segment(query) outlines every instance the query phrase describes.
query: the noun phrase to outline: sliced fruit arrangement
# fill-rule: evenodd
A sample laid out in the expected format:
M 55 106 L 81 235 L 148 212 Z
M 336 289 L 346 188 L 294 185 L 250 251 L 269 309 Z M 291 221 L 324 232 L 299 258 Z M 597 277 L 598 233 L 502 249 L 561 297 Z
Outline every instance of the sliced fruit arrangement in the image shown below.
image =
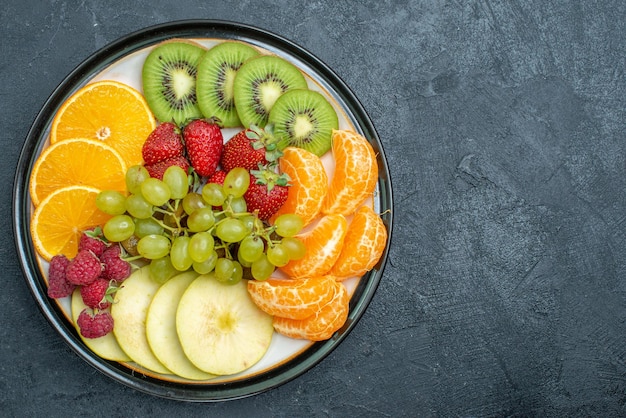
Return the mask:
M 348 319 L 350 294 L 343 280 L 360 277 L 377 265 L 388 239 L 385 225 L 369 204 L 379 176 L 376 155 L 368 140 L 354 131 L 339 130 L 337 112 L 323 94 L 309 89 L 306 76 L 290 62 L 239 41 L 225 41 L 210 48 L 181 38 L 157 44 L 146 57 L 142 71 L 142 94 L 118 82 L 101 81 L 88 84 L 70 97 L 55 116 L 49 146 L 36 161 L 29 185 L 34 209 L 30 228 L 36 250 L 48 263 L 48 295 L 52 298 L 72 298 L 72 318 L 82 340 L 98 355 L 109 360 L 135 363 L 147 371 L 199 381 L 243 372 L 264 357 L 275 331 L 291 338 L 318 341 L 329 339 Z M 330 159 L 334 169 L 327 172 L 322 157 Z M 238 129 L 230 138 L 224 138 L 225 128 Z

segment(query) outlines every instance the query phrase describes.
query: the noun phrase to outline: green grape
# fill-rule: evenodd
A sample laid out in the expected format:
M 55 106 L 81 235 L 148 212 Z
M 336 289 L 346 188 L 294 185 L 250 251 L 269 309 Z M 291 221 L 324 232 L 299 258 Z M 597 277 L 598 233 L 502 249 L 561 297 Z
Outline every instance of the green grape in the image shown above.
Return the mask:
M 171 196 L 171 192 L 169 186 L 161 180 L 154 178 L 147 178 L 141 185 L 141 193 L 148 202 L 156 206 L 162 206 L 169 200 Z
M 170 239 L 163 235 L 151 234 L 145 236 L 140 239 L 137 245 L 137 251 L 142 257 L 153 260 L 167 256 L 170 251 L 171 245 Z
M 281 242 L 282 245 L 286 250 L 291 261 L 292 260 L 298 260 L 305 256 L 306 251 L 306 247 L 303 242 L 299 239 L 295 237 L 284 237 Z
M 223 189 L 222 185 L 215 183 L 209 183 L 204 185 L 201 192 L 203 200 L 212 206 L 222 206 L 226 198 L 226 194 Z
M 125 175 L 126 188 L 129 192 L 133 194 L 137 194 L 141 192 L 141 185 L 146 179 L 150 178 L 149 173 L 145 167 L 141 165 L 136 165 L 129 167 Z
M 233 243 L 241 241 L 249 232 L 246 227 L 244 223 L 238 219 L 234 218 L 226 218 L 217 225 L 216 230 L 216 234 L 218 238 L 225 242 Z
M 296 235 L 302 229 L 304 225 L 303 220 L 299 215 L 295 214 L 291 214 L 283 214 L 277 217 L 274 223 L 276 233 L 282 237 L 292 237 Z
M 145 219 L 149 218 L 153 215 L 154 211 L 154 206 L 144 198 L 142 194 L 131 194 L 126 200 L 125 207 L 126 205 L 126 211 L 132 216 L 139 219 Z
M 197 209 L 187 217 L 187 227 L 191 232 L 195 232 L 206 231 L 214 225 L 215 221 L 215 217 L 213 211 L 211 207 L 207 206 L 202 208 Z
M 211 233 L 207 232 L 198 232 L 191 237 L 189 242 L 188 251 L 190 256 L 194 262 L 202 262 L 206 260 L 211 254 L 214 250 L 214 239 Z
M 227 195 L 231 195 L 234 197 L 242 197 L 247 190 L 250 184 L 250 175 L 247 170 L 241 167 L 235 167 L 229 171 L 226 175 L 224 179 L 223 188 Z
M 267 250 L 267 257 L 269 262 L 277 267 L 282 267 L 289 262 L 289 256 L 287 250 L 282 244 L 278 243 L 271 246 Z
M 106 239 L 112 242 L 121 242 L 131 237 L 134 233 L 135 225 L 132 218 L 127 215 L 123 214 L 121 215 L 117 215 L 109 219 L 105 224 L 103 228 L 103 232 Z
M 249 215 L 242 216 L 237 219 L 239 219 L 243 222 L 248 230 L 248 231 L 252 232 L 254 229 L 258 218 L 251 214 Z
M 237 198 L 232 198 L 230 201 L 230 210 L 234 213 L 243 213 L 247 211 L 247 204 L 244 198 L 242 197 L 235 197 Z
M 231 275 L 229 279 L 228 279 L 222 282 L 230 285 L 235 284 L 241 281 L 243 277 L 243 269 L 242 265 L 238 262 L 237 261 L 233 261 L 232 275 Z
M 120 215 L 126 213 L 126 205 L 125 207 L 126 198 L 123 194 L 117 191 L 111 190 L 104 190 L 97 194 L 96 201 L 96 206 L 102 211 L 110 215 Z
M 178 270 L 175 269 L 172 264 L 169 256 L 165 256 L 163 257 L 151 260 L 148 269 L 151 279 L 157 282 L 162 284 L 177 274 L 178 274 Z
M 195 192 L 191 192 L 186 195 L 182 200 L 182 205 L 184 210 L 187 215 L 189 215 L 199 208 L 206 207 L 208 203 L 204 201 L 201 194 Z
M 252 263 L 251 268 L 251 273 L 255 280 L 263 281 L 269 278 L 275 270 L 275 266 L 270 262 L 269 262 L 267 257 L 264 253 L 259 259 Z
M 259 237 L 251 235 L 248 235 L 241 241 L 239 247 L 238 252 L 238 256 L 239 260 L 245 261 L 251 263 L 255 261 L 263 254 L 265 246 L 263 239 Z
M 142 238 L 148 235 L 154 234 L 155 235 L 161 235 L 164 233 L 164 229 L 155 219 L 151 218 L 145 219 L 135 219 L 135 229 L 134 233 L 138 238 Z
M 192 266 L 195 271 L 200 274 L 207 274 L 214 270 L 216 263 L 218 259 L 218 255 L 216 251 L 212 251 L 208 258 L 202 262 L 193 262 Z
M 227 258 L 222 257 L 217 260 L 215 268 L 215 276 L 218 281 L 223 282 L 230 280 L 233 275 L 234 271 L 234 262 Z
M 168 226 L 175 228 L 181 227 L 180 221 L 184 211 L 183 210 L 182 205 L 178 204 L 178 200 L 175 205 L 175 211 L 166 213 L 163 217 L 163 223 Z
M 188 177 L 184 169 L 176 165 L 172 165 L 166 169 L 163 175 L 163 182 L 169 186 L 170 190 L 172 199 L 183 199 L 187 195 L 189 190 L 189 186 Z
M 247 259 L 242 258 L 241 253 L 241 247 L 239 247 L 237 251 L 237 259 L 242 266 L 248 268 L 250 268 L 252 264 L 253 263 L 246 260 Z
M 189 253 L 189 246 L 190 238 L 187 236 L 179 236 L 174 239 L 170 251 L 170 257 L 174 268 L 180 271 L 185 271 L 189 269 L 193 264 L 193 260 Z

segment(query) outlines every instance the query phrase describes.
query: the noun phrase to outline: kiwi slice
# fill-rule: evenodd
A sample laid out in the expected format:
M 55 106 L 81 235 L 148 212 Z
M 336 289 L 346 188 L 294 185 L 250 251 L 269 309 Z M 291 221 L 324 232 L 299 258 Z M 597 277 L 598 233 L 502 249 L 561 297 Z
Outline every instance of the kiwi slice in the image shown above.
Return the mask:
M 267 124 L 270 110 L 280 96 L 291 89 L 306 89 L 308 86 L 304 76 L 299 69 L 289 62 L 277 56 L 271 55 L 264 55 L 247 60 L 240 68 L 235 78 L 234 87 L 235 106 L 239 117 L 244 127 L 255 125 L 263 127 Z
M 241 125 L 234 103 L 233 86 L 236 74 L 240 67 L 249 59 L 260 54 L 256 49 L 249 45 L 234 41 L 227 41 L 216 45 L 208 50 L 199 62 L 196 80 L 196 88 L 198 105 L 205 118 L 218 118 L 224 128 L 236 127 Z
M 196 93 L 196 78 L 198 63 L 206 51 L 201 45 L 190 41 L 180 40 L 172 40 L 163 42 L 155 47 L 146 58 L 142 70 L 143 93 L 149 106 L 157 119 L 162 122 L 173 122 L 181 124 L 190 119 L 202 117 L 202 113 L 198 107 Z
M 336 111 L 326 98 L 321 93 L 312 90 L 294 89 L 284 94 L 277 99 L 269 115 L 268 124 L 273 125 L 274 134 L 279 140 L 279 148 L 283 149 L 288 146 L 296 146 L 307 150 L 319 156 L 325 154 L 331 147 L 331 137 L 333 129 L 338 129 L 338 117 Z

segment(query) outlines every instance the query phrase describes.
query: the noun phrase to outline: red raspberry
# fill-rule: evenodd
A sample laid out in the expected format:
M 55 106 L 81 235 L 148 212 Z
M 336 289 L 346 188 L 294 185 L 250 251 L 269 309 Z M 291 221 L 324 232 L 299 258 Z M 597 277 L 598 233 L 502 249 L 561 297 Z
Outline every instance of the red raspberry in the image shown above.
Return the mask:
M 80 314 L 77 320 L 77 324 L 80 330 L 81 335 L 87 338 L 98 338 L 106 335 L 113 330 L 114 322 L 110 313 L 106 311 L 91 315 L 85 308 Z
M 71 295 L 76 286 L 68 282 L 66 276 L 66 269 L 70 262 L 70 261 L 65 255 L 55 255 L 50 261 L 48 275 L 48 288 L 47 293 L 50 298 L 61 298 Z
M 107 291 L 110 287 L 110 281 L 99 277 L 93 282 L 87 285 L 81 286 L 80 291 L 82 299 L 85 305 L 91 308 L 104 310 L 111 305 L 111 301 L 107 299 Z
M 117 244 L 105 250 L 100 259 L 104 266 L 102 277 L 107 280 L 114 280 L 118 282 L 121 282 L 130 276 L 131 270 L 131 264 L 121 258 L 121 249 Z
M 78 251 L 85 250 L 91 250 L 99 258 L 108 246 L 108 245 L 103 239 L 102 231 L 98 227 L 97 229 L 85 231 L 81 234 L 78 246 Z
M 91 283 L 102 274 L 103 267 L 98 257 L 92 252 L 88 250 L 82 250 L 71 260 L 66 269 L 66 277 L 69 282 L 76 285 L 86 285 Z

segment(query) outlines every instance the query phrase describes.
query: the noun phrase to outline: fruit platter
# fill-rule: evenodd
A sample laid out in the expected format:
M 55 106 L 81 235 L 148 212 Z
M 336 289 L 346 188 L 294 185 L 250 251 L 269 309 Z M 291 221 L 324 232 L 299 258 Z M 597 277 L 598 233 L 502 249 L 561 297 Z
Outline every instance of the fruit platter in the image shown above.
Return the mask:
M 380 282 L 391 238 L 393 208 L 389 172 L 380 140 L 368 116 L 351 91 L 331 69 L 307 51 L 285 39 L 258 28 L 230 22 L 197 20 L 168 23 L 137 31 L 94 53 L 69 74 L 47 100 L 28 133 L 18 164 L 14 189 L 14 227 L 16 244 L 25 278 L 43 314 L 79 357 L 104 374 L 132 388 L 158 396 L 189 401 L 221 401 L 253 395 L 294 379 L 319 363 L 349 334 L 365 311 Z

